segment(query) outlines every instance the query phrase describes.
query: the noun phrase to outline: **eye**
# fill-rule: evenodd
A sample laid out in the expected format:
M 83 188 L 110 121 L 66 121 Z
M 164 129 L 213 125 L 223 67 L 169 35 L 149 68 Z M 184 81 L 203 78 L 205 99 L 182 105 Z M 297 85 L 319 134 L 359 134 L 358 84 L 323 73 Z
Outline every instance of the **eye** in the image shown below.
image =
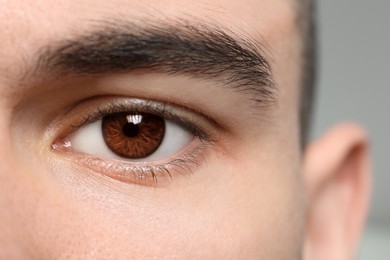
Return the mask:
M 188 131 L 171 121 L 156 115 L 146 113 L 128 112 L 121 112 L 107 115 L 93 123 L 86 125 L 71 135 L 69 141 L 72 148 L 75 151 L 98 156 L 102 158 L 107 158 L 138 162 L 147 162 L 163 160 L 172 156 L 178 153 L 191 143 L 194 136 Z
M 68 109 L 67 113 L 59 118 L 56 124 L 59 132 L 52 145 L 53 151 L 66 157 L 67 161 L 75 163 L 84 168 L 120 181 L 148 186 L 157 184 L 157 180 L 167 176 L 171 179 L 176 175 L 184 175 L 193 172 L 194 167 L 199 167 L 210 151 L 219 136 L 219 125 L 205 114 L 182 107 L 155 101 L 130 98 L 112 97 L 103 97 L 79 102 L 74 108 Z

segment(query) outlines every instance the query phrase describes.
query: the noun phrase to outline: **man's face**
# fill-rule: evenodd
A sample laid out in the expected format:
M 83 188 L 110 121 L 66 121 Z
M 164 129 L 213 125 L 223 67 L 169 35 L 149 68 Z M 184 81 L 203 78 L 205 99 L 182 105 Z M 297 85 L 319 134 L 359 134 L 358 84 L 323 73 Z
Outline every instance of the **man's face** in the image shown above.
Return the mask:
M 211 1 L 152 1 L 114 0 L 34 1 L 12 0 L 1 1 L 0 14 L 0 156 L 2 161 L 0 171 L 0 258 L 66 259 L 70 258 L 173 259 L 292 259 L 301 257 L 304 234 L 304 213 L 298 116 L 301 54 L 299 29 L 296 23 L 296 2 L 287 0 Z

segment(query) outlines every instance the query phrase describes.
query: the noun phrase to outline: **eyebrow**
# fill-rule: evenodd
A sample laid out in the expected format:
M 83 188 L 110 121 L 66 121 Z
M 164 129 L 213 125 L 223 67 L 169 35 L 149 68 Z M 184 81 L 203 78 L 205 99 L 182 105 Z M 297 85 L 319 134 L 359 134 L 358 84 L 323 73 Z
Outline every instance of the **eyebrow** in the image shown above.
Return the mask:
M 213 80 L 234 91 L 246 94 L 248 98 L 262 104 L 274 103 L 276 90 L 271 70 L 270 61 L 266 58 L 264 46 L 252 40 L 245 39 L 218 25 L 206 23 L 181 20 L 171 23 L 160 21 L 154 22 L 146 21 L 141 24 L 131 23 L 124 21 L 112 21 L 96 25 L 93 30 L 77 34 L 71 38 L 59 41 L 40 49 L 37 62 L 35 65 L 34 74 L 44 73 L 61 77 L 69 75 L 92 75 L 112 73 L 132 72 L 138 70 L 146 70 L 173 75 L 184 75 L 194 78 Z

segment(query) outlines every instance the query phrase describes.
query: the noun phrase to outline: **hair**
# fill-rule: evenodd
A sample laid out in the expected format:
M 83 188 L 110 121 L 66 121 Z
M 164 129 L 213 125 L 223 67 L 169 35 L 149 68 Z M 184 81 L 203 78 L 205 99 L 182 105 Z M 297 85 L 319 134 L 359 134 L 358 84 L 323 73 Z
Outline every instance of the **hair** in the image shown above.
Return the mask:
M 317 43 L 316 36 L 316 23 L 315 19 L 316 13 L 315 4 L 315 0 L 299 0 L 298 9 L 298 22 L 302 35 L 303 46 L 302 53 L 302 66 L 300 98 L 300 112 L 301 142 L 303 147 L 305 147 L 309 138 L 311 124 L 313 111 L 314 110 L 313 106 L 315 99 L 315 90 L 317 71 L 316 72 L 317 62 L 316 47 Z

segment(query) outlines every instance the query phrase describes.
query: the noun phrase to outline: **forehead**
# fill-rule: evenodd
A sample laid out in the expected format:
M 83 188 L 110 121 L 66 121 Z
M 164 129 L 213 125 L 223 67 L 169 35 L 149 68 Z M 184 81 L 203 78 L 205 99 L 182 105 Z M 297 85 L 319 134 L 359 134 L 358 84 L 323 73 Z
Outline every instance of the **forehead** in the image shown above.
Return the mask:
M 141 1 L 135 0 L 111 0 L 107 1 L 101 0 L 38 0 L 34 1 L 20 0 L 1 0 L 0 14 L 8 20 L 17 20 L 23 17 L 33 19 L 36 14 L 44 18 L 46 18 L 66 21 L 70 18 L 85 19 L 92 18 L 103 15 L 110 15 L 111 11 L 118 15 L 130 16 L 137 15 L 144 15 L 142 12 L 157 16 L 166 14 L 171 15 L 189 14 L 208 15 L 218 19 L 221 17 L 239 17 L 244 23 L 252 19 L 258 22 L 265 21 L 270 18 L 281 12 L 287 12 L 296 3 L 291 0 L 247 0 L 243 1 L 233 0 L 184 1 L 174 0 L 166 0 L 162 1 L 150 0 Z
M 23 51 L 50 40 L 62 38 L 69 33 L 79 33 L 84 30 L 103 20 L 121 19 L 126 20 L 161 19 L 168 18 L 172 19 L 179 18 L 187 18 L 209 20 L 223 25 L 239 34 L 245 34 L 255 38 L 263 38 L 270 42 L 282 35 L 295 29 L 295 8 L 291 0 L 252 0 L 240 1 L 236 0 L 192 1 L 167 0 L 163 1 L 113 0 L 38 0 L 34 1 L 18 0 L 2 0 L 0 10 L 0 30 L 3 34 L 0 51 L 4 50 L 3 56 L 9 52 L 4 49 L 19 49 L 18 52 Z

